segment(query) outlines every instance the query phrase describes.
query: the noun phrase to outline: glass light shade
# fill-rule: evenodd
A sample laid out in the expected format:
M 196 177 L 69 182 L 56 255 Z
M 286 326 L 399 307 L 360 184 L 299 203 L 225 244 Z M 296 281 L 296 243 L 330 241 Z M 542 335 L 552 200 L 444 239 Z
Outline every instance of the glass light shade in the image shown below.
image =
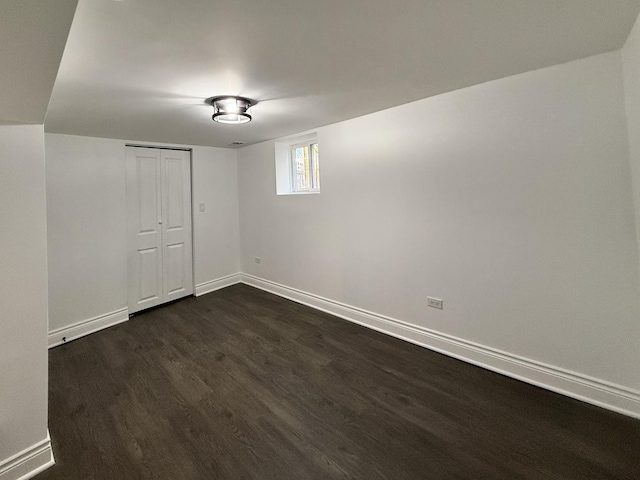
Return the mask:
M 239 124 L 248 123 L 252 118 L 248 110 L 256 103 L 248 99 L 241 97 L 235 97 L 227 96 L 225 97 L 219 97 L 211 99 L 211 103 L 214 109 L 214 113 L 212 119 L 217 122 L 225 124 Z

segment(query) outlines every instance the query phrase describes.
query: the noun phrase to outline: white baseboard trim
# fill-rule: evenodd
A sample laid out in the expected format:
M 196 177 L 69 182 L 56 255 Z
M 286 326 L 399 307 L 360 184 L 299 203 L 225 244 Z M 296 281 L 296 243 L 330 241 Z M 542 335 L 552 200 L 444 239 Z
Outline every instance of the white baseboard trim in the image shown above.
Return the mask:
M 239 273 L 234 274 L 223 277 L 196 285 L 195 292 L 196 297 L 236 284 L 241 282 L 241 274 Z
M 40 442 L 5 460 L 0 462 L 0 480 L 27 480 L 32 478 L 55 464 L 49 433 L 47 430 L 47 437 Z
M 241 282 L 350 321 L 441 353 L 525 382 L 620 413 L 640 419 L 640 392 L 581 374 L 505 352 L 479 344 L 411 324 L 351 306 L 247 274 L 241 274 Z
M 128 307 L 112 312 L 102 315 L 67 326 L 54 330 L 50 331 L 48 335 L 48 347 L 51 348 L 84 336 L 126 321 L 129 317 Z

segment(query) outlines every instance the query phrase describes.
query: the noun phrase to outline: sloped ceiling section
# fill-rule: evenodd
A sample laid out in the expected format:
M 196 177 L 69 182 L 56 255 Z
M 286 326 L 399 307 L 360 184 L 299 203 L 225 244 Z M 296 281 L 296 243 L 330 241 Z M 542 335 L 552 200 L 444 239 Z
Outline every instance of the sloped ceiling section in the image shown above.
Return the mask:
M 0 5 L 0 123 L 14 123 L 43 124 L 49 101 L 77 4 L 77 0 L 1 0 Z
M 310 129 L 467 86 L 621 48 L 640 9 L 639 0 L 348 0 L 305 1 L 295 0 L 258 1 L 254 0 L 80 0 L 54 91 L 44 130 L 49 132 L 225 147 L 235 141 L 253 143 Z M 218 125 L 211 121 L 212 109 L 203 102 L 207 97 L 225 94 L 241 95 L 258 100 L 252 123 L 241 126 Z

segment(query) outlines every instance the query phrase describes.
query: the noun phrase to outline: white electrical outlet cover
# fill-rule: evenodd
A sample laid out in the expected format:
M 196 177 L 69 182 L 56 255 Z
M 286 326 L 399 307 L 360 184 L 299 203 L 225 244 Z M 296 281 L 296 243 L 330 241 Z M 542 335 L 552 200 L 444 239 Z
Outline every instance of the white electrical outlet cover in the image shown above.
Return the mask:
M 427 297 L 427 305 L 430 307 L 439 309 L 443 309 L 443 301 L 444 300 L 431 297 Z

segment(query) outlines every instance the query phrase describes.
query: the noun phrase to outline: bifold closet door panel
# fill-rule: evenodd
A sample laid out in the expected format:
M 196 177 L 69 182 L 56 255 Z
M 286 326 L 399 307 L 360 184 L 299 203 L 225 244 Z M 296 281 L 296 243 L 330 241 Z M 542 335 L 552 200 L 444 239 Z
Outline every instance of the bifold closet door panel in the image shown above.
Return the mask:
M 192 253 L 191 172 L 190 153 L 185 151 L 167 150 L 161 150 L 163 206 L 163 294 L 165 301 L 169 301 L 193 294 Z
M 161 183 L 162 179 L 160 151 L 156 149 L 126 147 L 127 190 L 128 282 L 128 306 L 131 313 L 163 303 L 163 255 L 162 222 L 162 200 Z
M 126 147 L 127 168 L 128 304 L 130 314 L 138 311 L 193 294 L 191 183 L 191 168 L 190 151 L 137 147 Z

